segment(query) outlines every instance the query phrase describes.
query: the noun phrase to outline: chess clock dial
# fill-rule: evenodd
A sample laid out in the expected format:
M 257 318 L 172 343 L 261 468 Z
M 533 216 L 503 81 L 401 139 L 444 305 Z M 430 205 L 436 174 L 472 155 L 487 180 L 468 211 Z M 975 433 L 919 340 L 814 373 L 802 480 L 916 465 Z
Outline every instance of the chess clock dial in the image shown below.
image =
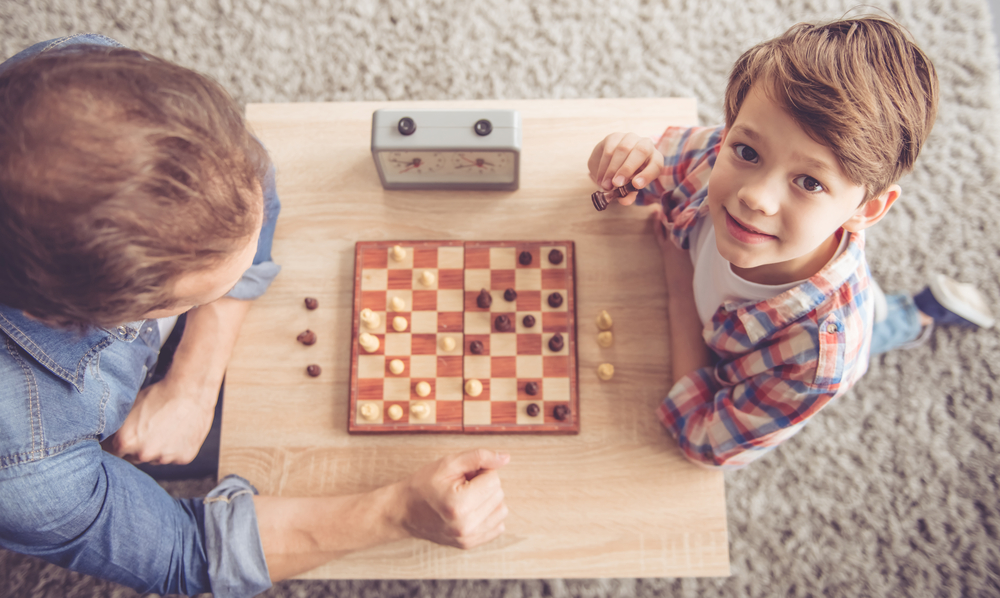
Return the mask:
M 372 152 L 382 184 L 386 189 L 461 189 L 514 190 L 518 188 L 520 146 L 520 116 L 515 110 L 415 110 L 411 111 L 379 110 L 373 114 Z

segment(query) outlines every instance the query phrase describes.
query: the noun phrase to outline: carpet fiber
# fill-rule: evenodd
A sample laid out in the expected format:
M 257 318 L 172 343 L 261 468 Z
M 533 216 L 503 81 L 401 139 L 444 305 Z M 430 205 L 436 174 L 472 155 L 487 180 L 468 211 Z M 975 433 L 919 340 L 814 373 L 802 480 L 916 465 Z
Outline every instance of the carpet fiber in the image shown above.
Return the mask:
M 76 32 L 98 32 L 216 77 L 240 102 L 695 96 L 702 125 L 722 122 L 722 95 L 729 68 L 743 50 L 799 21 L 836 18 L 853 4 L 834 0 L 748 0 L 744 2 L 648 0 L 483 0 L 473 3 L 455 1 L 217 0 L 55 0 L 26 2 L 0 2 L 0 55 L 5 58 L 34 42 Z M 792 441 L 749 468 L 725 476 L 733 576 L 723 579 L 376 582 L 284 582 L 265 596 L 469 596 L 988 596 L 1000 595 L 1000 527 L 997 470 L 1000 441 L 1000 345 L 996 332 L 938 329 L 928 345 L 875 359 L 868 374 L 852 392 L 827 408 Z M 998 167 L 1000 160 L 1000 83 L 990 14 L 985 0 L 883 2 L 879 6 L 907 27 L 935 63 L 943 92 L 937 124 L 914 172 L 903 180 L 904 196 L 868 237 L 871 268 L 885 290 L 920 290 L 931 273 L 942 272 L 980 286 L 994 306 L 1000 298 Z M 127 588 L 65 571 L 36 559 L 0 551 L 0 596 L 134 596 Z M 212 487 L 210 481 L 163 484 L 172 492 L 194 496 Z

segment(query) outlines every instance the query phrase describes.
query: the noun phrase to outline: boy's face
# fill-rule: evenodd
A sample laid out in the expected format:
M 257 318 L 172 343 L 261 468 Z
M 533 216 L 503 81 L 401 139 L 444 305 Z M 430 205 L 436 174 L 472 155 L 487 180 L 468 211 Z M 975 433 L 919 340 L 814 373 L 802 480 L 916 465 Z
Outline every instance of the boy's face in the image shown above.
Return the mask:
M 141 319 L 156 319 L 181 314 L 196 306 L 210 303 L 224 296 L 238 283 L 244 273 L 252 264 L 257 248 L 263 216 L 263 198 L 259 185 L 255 191 L 257 199 L 257 224 L 252 235 L 239 243 L 237 249 L 226 259 L 213 268 L 189 273 L 180 277 L 174 285 L 173 293 L 176 299 L 174 306 L 144 314 Z
M 821 269 L 833 256 L 837 247 L 836 231 L 866 208 L 859 206 L 865 195 L 865 188 L 848 180 L 832 150 L 814 140 L 782 109 L 765 95 L 756 83 L 747 95 L 735 121 L 725 135 L 709 184 L 708 199 L 719 252 L 743 279 L 763 284 L 783 284 L 808 278 Z

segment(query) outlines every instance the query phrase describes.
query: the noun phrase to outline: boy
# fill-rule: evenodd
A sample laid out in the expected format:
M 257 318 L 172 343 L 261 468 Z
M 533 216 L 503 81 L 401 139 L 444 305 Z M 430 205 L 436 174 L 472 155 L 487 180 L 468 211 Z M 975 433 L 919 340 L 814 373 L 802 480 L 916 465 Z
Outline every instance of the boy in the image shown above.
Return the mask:
M 250 301 L 263 293 L 278 271 L 269 254 L 279 206 L 267 153 L 248 131 L 237 106 L 216 82 L 150 55 L 128 50 L 102 36 L 76 36 L 36 45 L 0 66 L 0 546 L 157 594 L 213 592 L 217 596 L 251 596 L 280 580 L 352 551 L 406 537 L 417 537 L 468 549 L 501 534 L 506 511 L 497 471 L 509 457 L 482 450 L 446 457 L 398 483 L 354 496 L 301 498 L 259 496 L 245 479 L 228 476 L 204 499 L 175 500 L 145 474 L 126 462 L 186 463 L 194 457 L 208 430 L 226 365 Z M 149 384 L 161 344 L 159 320 L 187 312 L 187 323 L 169 372 L 161 381 Z
M 726 127 L 667 130 L 657 143 L 632 135 L 612 134 L 597 146 L 588 162 L 592 179 L 607 190 L 630 181 L 639 192 L 621 200 L 625 204 L 658 200 L 655 229 L 666 267 L 674 385 L 657 412 L 688 458 L 705 466 L 728 468 L 744 466 L 795 434 L 820 409 L 847 391 L 867 370 L 869 355 L 925 338 L 934 322 L 989 327 L 994 320 L 975 289 L 940 276 L 917 297 L 895 296 L 886 301 L 870 276 L 864 254 L 864 230 L 883 218 L 900 195 L 899 178 L 910 170 L 933 125 L 939 96 L 933 64 L 895 22 L 870 16 L 821 25 L 799 24 L 779 37 L 748 50 L 735 64 L 725 94 Z

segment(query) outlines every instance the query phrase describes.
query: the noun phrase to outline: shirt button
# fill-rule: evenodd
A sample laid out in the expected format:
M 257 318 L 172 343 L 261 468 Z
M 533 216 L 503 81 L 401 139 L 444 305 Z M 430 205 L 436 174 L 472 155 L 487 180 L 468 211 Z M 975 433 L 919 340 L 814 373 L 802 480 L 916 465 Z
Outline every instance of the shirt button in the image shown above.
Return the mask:
M 838 331 L 838 327 L 836 323 L 828 323 L 827 328 L 827 332 L 831 334 L 833 334 L 837 332 Z
M 122 326 L 119 326 L 117 329 L 118 332 L 123 335 L 126 335 L 128 331 L 127 331 L 126 327 Z

